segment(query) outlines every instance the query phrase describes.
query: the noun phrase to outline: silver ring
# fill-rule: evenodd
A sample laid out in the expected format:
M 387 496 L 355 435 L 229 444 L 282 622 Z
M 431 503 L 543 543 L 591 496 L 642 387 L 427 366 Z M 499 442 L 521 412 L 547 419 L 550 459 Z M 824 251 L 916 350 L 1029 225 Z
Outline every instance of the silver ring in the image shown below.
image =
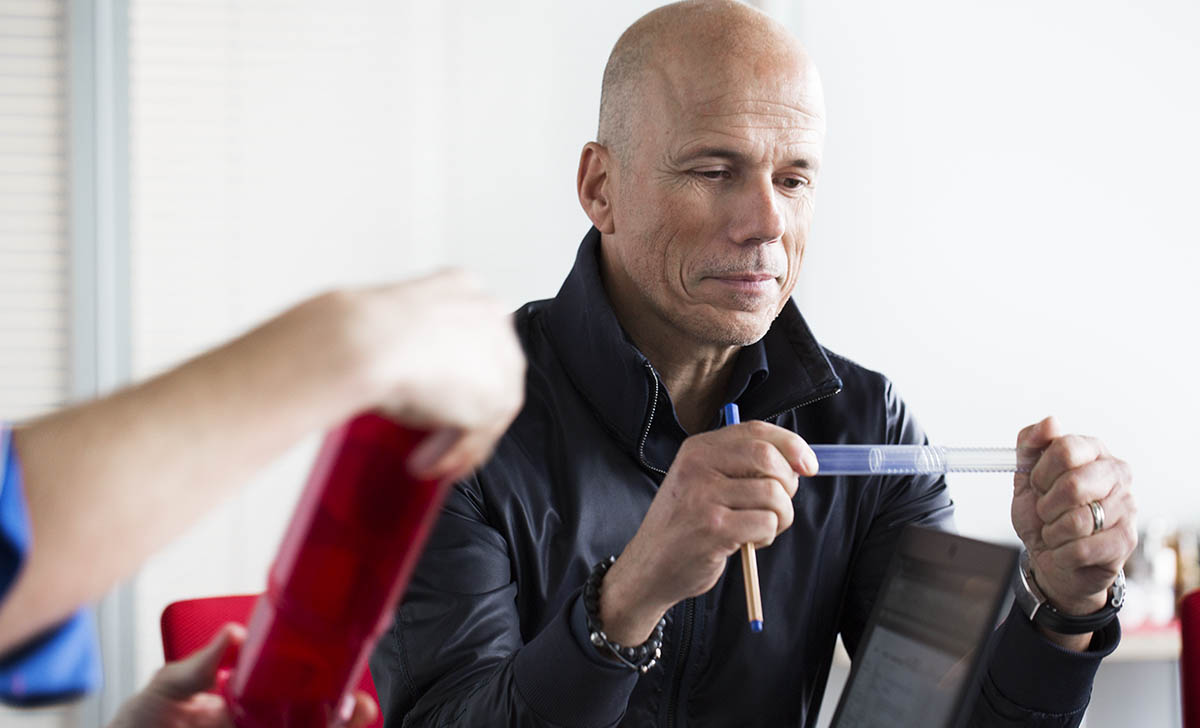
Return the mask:
M 1103 507 L 1098 501 L 1092 501 L 1087 504 L 1091 512 L 1093 523 L 1093 528 L 1092 535 L 1099 532 L 1104 529 L 1105 515 Z

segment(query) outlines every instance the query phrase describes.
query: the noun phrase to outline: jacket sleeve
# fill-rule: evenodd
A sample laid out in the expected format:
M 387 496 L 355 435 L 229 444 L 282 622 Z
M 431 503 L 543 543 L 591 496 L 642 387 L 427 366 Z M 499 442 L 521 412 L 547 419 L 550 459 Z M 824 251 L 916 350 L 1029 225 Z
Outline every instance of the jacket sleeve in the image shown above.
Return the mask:
M 1093 679 L 1101 660 L 1115 649 L 1120 639 L 1120 625 L 1115 619 L 1105 628 L 1095 633 L 1087 652 L 1075 652 L 1061 647 L 1041 636 L 1015 603 L 1006 620 L 992 635 L 992 654 L 970 725 L 985 728 L 1028 726 L 1071 727 L 1080 725 L 1089 701 Z
M 0 655 L 0 702 L 25 707 L 69 700 L 92 691 L 101 684 L 101 660 L 94 622 L 89 610 L 81 610 L 70 618 Z M 23 481 L 15 447 L 11 443 L 11 431 L 0 421 L 0 605 L 4 601 L 32 547 L 32 528 L 25 498 Z
M 1015 604 L 1006 621 L 991 635 L 991 654 L 970 724 L 984 728 L 1027 726 L 1063 727 L 1080 725 L 1089 700 L 1093 678 L 1102 658 L 1114 650 L 1121 636 L 1117 621 L 1095 635 L 1088 652 L 1078 653 L 1062 648 L 1040 635 Z M 873 515 L 855 554 L 841 625 L 843 639 L 850 654 L 855 652 L 902 529 L 911 524 L 954 531 L 953 506 L 944 477 L 916 476 L 881 480 Z M 885 390 L 886 432 L 880 434 L 884 442 L 899 444 L 928 444 L 928 438 L 888 383 Z
M 597 728 L 614 725 L 621 719 L 636 681 L 635 674 L 598 656 L 586 642 L 582 601 L 577 594 L 535 634 L 523 636 L 508 548 L 503 536 L 486 522 L 476 480 L 467 480 L 451 492 L 390 629 L 385 632 L 369 662 L 386 726 L 551 726 Z

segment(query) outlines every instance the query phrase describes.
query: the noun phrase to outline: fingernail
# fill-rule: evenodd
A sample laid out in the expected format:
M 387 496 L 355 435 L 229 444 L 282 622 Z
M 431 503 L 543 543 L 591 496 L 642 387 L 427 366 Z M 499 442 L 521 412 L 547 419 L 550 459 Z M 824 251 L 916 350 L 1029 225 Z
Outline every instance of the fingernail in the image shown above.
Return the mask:
M 418 476 L 426 473 L 446 452 L 458 439 L 460 435 L 459 431 L 454 429 L 442 429 L 430 435 L 415 448 L 409 457 L 407 464 L 409 473 Z
M 819 469 L 819 463 L 815 454 L 811 451 L 806 452 L 803 459 L 803 463 L 807 471 L 812 475 L 817 473 Z
M 353 694 L 345 694 L 342 699 L 338 711 L 338 719 L 344 723 L 348 723 L 353 715 L 356 702 Z

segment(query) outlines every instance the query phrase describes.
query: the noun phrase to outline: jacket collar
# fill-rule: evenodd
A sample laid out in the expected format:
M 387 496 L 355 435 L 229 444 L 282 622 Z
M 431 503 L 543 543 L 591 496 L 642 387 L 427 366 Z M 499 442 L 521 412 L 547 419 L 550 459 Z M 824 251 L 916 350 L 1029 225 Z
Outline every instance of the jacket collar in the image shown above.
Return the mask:
M 647 358 L 635 346 L 620 325 L 601 280 L 599 265 L 600 232 L 593 227 L 582 240 L 573 269 L 547 310 L 546 325 L 550 342 L 572 381 L 608 429 L 629 447 L 644 448 L 646 463 L 665 472 L 685 434 L 674 415 L 670 399 Z M 842 384 L 793 301 L 789 301 L 761 340 L 741 350 L 730 383 L 730 401 L 738 402 L 743 419 L 765 419 L 839 391 Z

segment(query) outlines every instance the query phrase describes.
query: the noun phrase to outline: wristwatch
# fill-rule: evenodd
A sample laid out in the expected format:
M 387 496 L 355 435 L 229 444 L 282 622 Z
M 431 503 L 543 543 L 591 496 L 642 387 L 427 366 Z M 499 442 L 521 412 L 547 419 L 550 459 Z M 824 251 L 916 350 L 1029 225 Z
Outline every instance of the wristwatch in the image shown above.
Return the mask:
M 1115 580 L 1108 590 L 1108 599 L 1104 607 L 1090 614 L 1079 616 L 1062 613 L 1049 603 L 1035 580 L 1028 551 L 1023 550 L 1020 557 L 1019 567 L 1013 579 L 1014 599 L 1025 615 L 1032 621 L 1051 631 L 1062 634 L 1084 634 L 1102 629 L 1114 619 L 1123 604 L 1126 584 L 1123 568 L 1119 569 Z

